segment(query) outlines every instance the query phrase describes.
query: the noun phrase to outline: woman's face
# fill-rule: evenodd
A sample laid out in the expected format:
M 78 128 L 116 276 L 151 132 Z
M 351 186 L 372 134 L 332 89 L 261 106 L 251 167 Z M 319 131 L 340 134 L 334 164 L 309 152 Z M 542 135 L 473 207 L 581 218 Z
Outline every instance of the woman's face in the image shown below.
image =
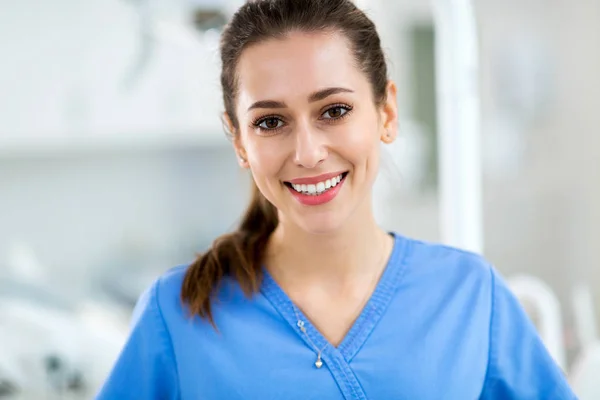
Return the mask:
M 362 220 L 371 212 L 371 191 L 379 166 L 379 141 L 390 142 L 396 137 L 397 116 L 395 98 L 397 92 L 392 82 L 388 83 L 388 102 L 379 108 L 374 103 L 372 89 L 366 75 L 357 68 L 345 37 L 337 33 L 308 33 L 294 32 L 282 39 L 271 39 L 248 47 L 242 54 L 237 67 L 238 87 L 236 106 L 239 129 L 235 145 L 243 166 L 249 168 L 260 191 L 279 211 L 281 224 L 293 224 L 310 233 L 326 233 L 340 228 L 353 217 Z

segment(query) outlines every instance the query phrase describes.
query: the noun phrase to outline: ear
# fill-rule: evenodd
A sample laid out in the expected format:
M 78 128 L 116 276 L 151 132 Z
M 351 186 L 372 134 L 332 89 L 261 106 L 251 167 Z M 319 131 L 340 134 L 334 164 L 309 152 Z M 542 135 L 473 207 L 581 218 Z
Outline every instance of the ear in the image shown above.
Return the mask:
M 398 113 L 396 95 L 397 97 L 397 88 L 394 82 L 390 80 L 387 84 L 386 89 L 386 101 L 381 108 L 381 119 L 382 123 L 380 139 L 387 144 L 391 143 L 396 139 L 398 132 Z
M 238 162 L 241 168 L 249 168 L 249 164 L 247 159 L 247 155 L 244 147 L 242 143 L 241 136 L 237 131 L 234 126 L 227 112 L 224 112 L 222 117 L 225 129 L 226 129 L 229 135 L 233 138 L 232 141 Z

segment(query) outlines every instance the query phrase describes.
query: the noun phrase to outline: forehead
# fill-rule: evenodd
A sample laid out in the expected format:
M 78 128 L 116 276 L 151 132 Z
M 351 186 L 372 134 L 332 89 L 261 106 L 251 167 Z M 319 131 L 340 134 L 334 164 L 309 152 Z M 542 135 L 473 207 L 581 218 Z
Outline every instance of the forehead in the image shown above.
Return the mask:
M 314 33 L 294 32 L 281 39 L 270 39 L 251 46 L 244 50 L 240 58 L 237 69 L 238 83 L 238 103 L 243 111 L 245 105 L 255 101 L 267 99 L 289 101 L 306 99 L 309 94 L 321 89 L 331 87 L 346 87 L 357 92 L 370 89 L 367 79 L 357 68 L 347 40 L 342 34 L 334 32 L 324 32 Z

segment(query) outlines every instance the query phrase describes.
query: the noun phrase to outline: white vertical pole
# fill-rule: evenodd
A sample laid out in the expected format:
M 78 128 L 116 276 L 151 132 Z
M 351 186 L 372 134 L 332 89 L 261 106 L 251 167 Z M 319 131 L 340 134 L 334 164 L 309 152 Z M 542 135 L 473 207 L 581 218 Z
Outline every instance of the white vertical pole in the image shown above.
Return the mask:
M 438 136 L 441 240 L 450 245 L 481 253 L 483 246 L 480 137 L 477 36 L 474 11 L 470 0 L 434 0 L 433 5 L 436 33 L 436 65 L 439 131 Z

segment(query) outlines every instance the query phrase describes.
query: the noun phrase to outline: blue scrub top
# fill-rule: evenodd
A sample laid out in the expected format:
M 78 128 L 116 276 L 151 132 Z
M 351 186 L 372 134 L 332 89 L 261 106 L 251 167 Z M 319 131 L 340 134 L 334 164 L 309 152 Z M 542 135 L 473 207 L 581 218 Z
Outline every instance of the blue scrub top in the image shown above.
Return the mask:
M 186 266 L 174 268 L 158 279 L 141 297 L 135 309 L 131 333 L 97 399 L 171 399 L 204 400 L 270 399 L 295 400 L 320 399 L 424 400 L 457 399 L 575 399 L 561 371 L 550 357 L 527 316 L 498 273 L 480 256 L 456 249 L 409 239 L 396 234 L 392 255 L 374 293 L 338 348 L 329 344 L 304 315 L 300 314 L 308 335 L 317 348 L 323 348 L 322 369 L 315 368 L 316 352 L 300 329 L 292 301 L 266 271 L 260 292 L 248 299 L 233 280 L 227 280 L 218 293 L 213 309 L 218 332 L 207 322 L 198 318 L 190 319 L 180 301 L 180 290 Z

